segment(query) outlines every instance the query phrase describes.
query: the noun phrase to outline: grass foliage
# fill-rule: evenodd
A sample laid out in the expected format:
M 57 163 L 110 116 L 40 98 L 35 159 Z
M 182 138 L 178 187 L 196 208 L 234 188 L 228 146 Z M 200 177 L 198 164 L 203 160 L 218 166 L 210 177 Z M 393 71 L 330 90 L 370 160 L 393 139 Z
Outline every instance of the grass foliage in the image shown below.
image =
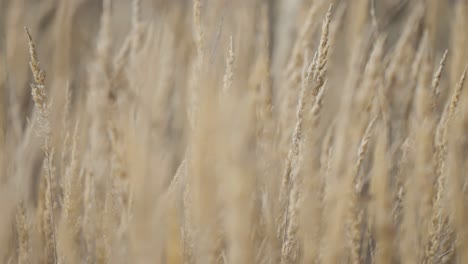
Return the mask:
M 468 58 L 468 1 L 409 0 L 293 0 L 165 0 L 0 0 L 0 263 L 318 263 L 468 263 L 468 177 L 468 97 L 465 87 Z

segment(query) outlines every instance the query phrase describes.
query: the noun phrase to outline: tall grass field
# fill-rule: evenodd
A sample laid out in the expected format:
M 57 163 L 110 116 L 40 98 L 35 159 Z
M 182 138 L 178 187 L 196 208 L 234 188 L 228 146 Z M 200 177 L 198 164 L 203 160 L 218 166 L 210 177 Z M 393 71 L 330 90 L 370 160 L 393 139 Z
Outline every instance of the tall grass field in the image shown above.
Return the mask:
M 151 263 L 222 264 L 342 264 L 411 264 L 468 263 L 468 88 L 466 83 L 468 60 L 468 0 L 80 0 L 0 0 L 0 263 L 101 264 Z

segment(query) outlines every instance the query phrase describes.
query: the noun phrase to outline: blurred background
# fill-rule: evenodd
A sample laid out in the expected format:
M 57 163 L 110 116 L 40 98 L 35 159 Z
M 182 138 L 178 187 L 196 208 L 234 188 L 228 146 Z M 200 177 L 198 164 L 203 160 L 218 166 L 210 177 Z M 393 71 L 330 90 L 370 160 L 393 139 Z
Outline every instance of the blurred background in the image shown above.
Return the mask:
M 13 100 L 18 101 L 22 117 L 31 110 L 31 101 L 29 97 L 26 38 L 23 27 L 27 26 L 36 38 L 40 60 L 45 69 L 55 73 L 49 75 L 49 79 L 53 79 L 60 75 L 65 76 L 73 88 L 85 85 L 79 80 L 85 80 L 86 71 L 83 67 L 93 56 L 93 50 L 96 46 L 96 35 L 99 29 L 101 12 L 103 4 L 101 0 L 0 0 L 0 82 L 2 106 L 4 113 Z M 223 46 L 230 35 L 245 35 L 245 37 L 235 37 L 240 52 L 255 53 L 255 45 L 251 42 L 261 37 L 262 8 L 266 10 L 269 23 L 269 51 L 273 65 L 271 69 L 275 72 L 282 71 L 298 33 L 298 25 L 303 23 L 312 0 L 203 0 L 202 19 L 207 31 L 207 43 L 210 47 L 211 60 L 222 61 L 218 48 Z M 389 45 L 401 34 L 408 11 L 416 1 L 402 0 L 383 0 L 357 1 L 335 0 L 333 5 L 345 9 L 343 22 L 338 28 L 346 34 L 337 34 L 332 61 L 345 65 L 349 55 L 347 51 L 354 40 L 361 37 L 352 36 L 353 32 L 347 29 L 364 22 L 370 15 L 371 9 L 375 9 L 375 15 L 381 31 L 388 33 Z M 143 20 L 154 28 L 159 28 L 164 24 L 169 25 L 176 35 L 178 43 L 191 43 L 192 0 L 141 0 L 141 8 Z M 450 33 L 449 26 L 454 14 L 452 7 L 455 0 L 440 1 L 436 0 L 425 0 L 430 4 L 426 20 L 433 46 L 439 54 L 448 48 Z M 111 4 L 112 14 L 112 46 L 116 51 L 129 32 L 131 23 L 131 1 L 113 0 Z M 335 67 L 331 74 L 341 76 L 340 68 L 345 71 L 346 67 Z M 190 53 L 193 46 L 189 45 L 184 48 Z M 315 23 L 320 22 L 322 18 L 317 16 Z M 369 6 L 363 10 L 362 5 Z M 238 56 L 245 59 L 249 56 Z M 252 34 L 253 38 L 246 34 Z

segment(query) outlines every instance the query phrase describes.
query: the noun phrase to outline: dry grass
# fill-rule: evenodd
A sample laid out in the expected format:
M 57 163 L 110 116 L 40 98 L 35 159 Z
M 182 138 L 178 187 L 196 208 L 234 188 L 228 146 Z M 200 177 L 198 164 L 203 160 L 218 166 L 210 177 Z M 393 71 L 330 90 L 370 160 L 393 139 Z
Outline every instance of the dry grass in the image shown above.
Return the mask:
M 468 161 L 468 105 L 465 84 L 468 67 L 466 1 L 315 0 L 164 1 L 153 0 L 114 1 L 110 0 L 0 0 L 0 212 L 0 263 L 412 263 L 468 263 L 468 204 L 466 168 Z

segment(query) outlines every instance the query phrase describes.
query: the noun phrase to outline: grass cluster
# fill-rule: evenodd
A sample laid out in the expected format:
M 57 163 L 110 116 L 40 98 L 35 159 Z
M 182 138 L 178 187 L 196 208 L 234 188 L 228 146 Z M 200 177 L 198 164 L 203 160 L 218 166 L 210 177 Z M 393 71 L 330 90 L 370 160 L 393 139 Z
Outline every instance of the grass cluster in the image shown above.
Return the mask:
M 0 0 L 0 263 L 327 263 L 468 263 L 468 125 L 468 95 L 464 88 L 468 61 L 468 1 L 410 0 L 241 0 L 135 0 L 131 1 L 93 0 Z

